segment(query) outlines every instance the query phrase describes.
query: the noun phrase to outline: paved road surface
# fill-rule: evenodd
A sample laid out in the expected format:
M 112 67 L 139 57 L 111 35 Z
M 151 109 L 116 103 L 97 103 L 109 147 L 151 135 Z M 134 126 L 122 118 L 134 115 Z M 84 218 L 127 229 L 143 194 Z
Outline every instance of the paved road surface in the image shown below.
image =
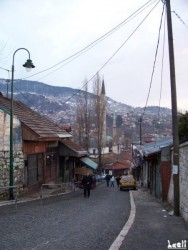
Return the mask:
M 104 183 L 93 190 L 92 189 L 90 198 L 84 198 L 82 191 L 78 191 L 70 194 L 46 199 L 42 201 L 34 201 L 17 205 L 17 212 L 15 205 L 0 207 L 0 250 L 63 250 L 108 250 L 128 219 L 130 211 L 129 191 L 119 191 L 116 187 L 108 189 Z

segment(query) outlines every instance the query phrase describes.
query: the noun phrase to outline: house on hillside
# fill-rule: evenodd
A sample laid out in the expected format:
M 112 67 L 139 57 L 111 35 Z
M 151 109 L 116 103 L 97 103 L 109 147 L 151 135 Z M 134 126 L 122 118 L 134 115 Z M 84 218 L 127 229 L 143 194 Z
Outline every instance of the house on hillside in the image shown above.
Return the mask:
M 14 101 L 13 133 L 14 168 L 14 185 L 18 185 L 21 191 L 25 189 L 32 192 L 38 189 L 43 183 L 52 183 L 72 181 L 74 177 L 74 169 L 81 158 L 87 156 L 87 151 L 80 146 L 71 141 L 72 135 L 45 117 L 39 114 L 18 101 Z M 0 186 L 9 186 L 9 163 L 10 133 L 10 99 L 1 95 L 0 98 Z

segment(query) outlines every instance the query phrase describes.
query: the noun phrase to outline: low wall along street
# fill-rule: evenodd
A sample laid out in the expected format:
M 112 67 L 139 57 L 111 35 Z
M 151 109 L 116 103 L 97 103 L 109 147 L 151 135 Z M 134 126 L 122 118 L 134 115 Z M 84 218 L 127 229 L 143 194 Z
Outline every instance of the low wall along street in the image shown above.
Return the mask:
M 180 157 L 179 158 L 179 176 L 180 194 L 180 213 L 181 215 L 185 220 L 188 224 L 188 142 L 185 143 L 180 145 L 179 152 Z M 173 194 L 173 175 L 171 175 L 171 179 L 170 184 L 168 195 L 168 200 L 173 206 L 174 201 L 172 200 L 174 199 Z
M 24 167 L 23 152 L 21 151 L 17 151 L 19 152 L 14 152 L 14 176 L 14 185 L 18 186 L 20 190 L 21 189 L 23 188 L 24 180 Z M 9 152 L 2 152 L 1 150 L 0 155 L 0 186 L 8 186 L 9 184 L 9 167 L 10 161 L 9 156 Z

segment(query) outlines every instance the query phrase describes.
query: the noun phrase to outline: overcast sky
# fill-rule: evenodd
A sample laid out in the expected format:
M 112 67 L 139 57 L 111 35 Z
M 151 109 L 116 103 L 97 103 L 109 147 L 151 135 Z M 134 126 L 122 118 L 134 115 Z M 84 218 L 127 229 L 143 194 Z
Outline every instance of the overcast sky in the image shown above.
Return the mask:
M 149 89 L 150 93 L 147 105 L 159 105 L 161 95 L 160 106 L 165 107 L 171 107 L 171 93 L 169 73 L 167 31 L 165 37 L 164 69 L 162 75 L 162 56 L 164 36 L 164 22 L 162 25 L 158 56 L 152 81 L 151 81 L 153 66 L 156 50 L 163 5 L 162 1 L 151 0 L 150 5 L 128 22 L 115 31 L 110 33 L 107 37 L 88 50 L 82 50 L 87 46 L 111 30 L 129 17 L 148 2 L 147 0 L 139 0 L 133 1 L 125 0 L 14 0 L 0 0 L 0 66 L 11 71 L 13 52 L 19 48 L 27 48 L 30 52 L 32 61 L 36 67 L 28 74 L 21 65 L 26 61 L 28 56 L 26 51 L 22 50 L 18 51 L 15 56 L 15 79 L 20 79 L 30 76 L 27 80 L 34 80 L 55 86 L 64 86 L 74 88 L 82 88 L 86 80 L 89 80 L 98 72 L 104 79 L 106 90 L 106 95 L 117 101 L 136 107 L 145 107 Z M 177 109 L 188 110 L 188 0 L 171 0 L 171 4 L 173 28 L 177 94 Z M 0 78 L 9 78 L 6 70 L 0 69 Z M 63 61 L 81 50 L 85 52 L 67 61 Z M 147 18 L 143 20 L 158 1 L 158 4 Z M 32 76 L 34 74 L 50 68 L 51 69 L 39 74 Z M 92 80 L 88 83 L 90 91 L 92 88 Z

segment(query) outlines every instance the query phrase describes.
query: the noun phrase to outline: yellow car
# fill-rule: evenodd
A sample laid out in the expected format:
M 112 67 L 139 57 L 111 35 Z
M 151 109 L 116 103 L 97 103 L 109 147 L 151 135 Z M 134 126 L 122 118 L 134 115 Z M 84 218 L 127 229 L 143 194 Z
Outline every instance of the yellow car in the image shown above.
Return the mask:
M 127 189 L 132 189 L 136 190 L 136 181 L 132 175 L 123 175 L 120 180 L 119 184 L 120 190 Z

